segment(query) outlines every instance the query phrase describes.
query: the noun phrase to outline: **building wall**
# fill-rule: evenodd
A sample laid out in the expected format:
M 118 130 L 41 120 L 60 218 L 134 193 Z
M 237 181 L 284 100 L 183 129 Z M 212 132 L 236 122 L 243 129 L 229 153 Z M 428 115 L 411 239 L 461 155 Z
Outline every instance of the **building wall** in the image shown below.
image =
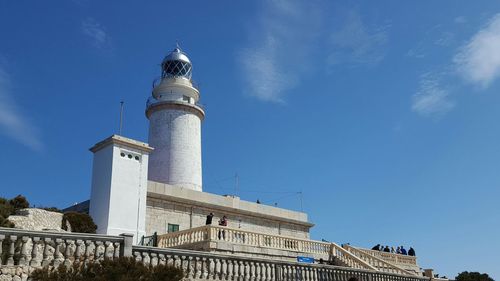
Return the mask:
M 201 191 L 202 181 L 201 142 L 201 119 L 195 114 L 181 110 L 167 109 L 154 111 L 150 116 L 149 144 L 155 150 L 150 154 L 148 179 L 155 181 L 189 188 Z
M 206 217 L 210 212 L 214 212 L 213 224 L 217 224 L 219 219 L 225 214 L 228 219 L 228 226 L 235 228 L 240 228 L 244 230 L 279 235 L 289 236 L 299 238 L 309 238 L 309 227 L 302 225 L 277 220 L 273 220 L 261 217 L 242 214 L 236 210 L 228 211 L 214 210 L 213 208 L 196 206 L 196 205 L 155 198 L 148 197 L 147 201 L 146 220 L 146 234 L 150 235 L 155 232 L 159 234 L 167 233 L 168 229 L 168 224 L 174 224 L 179 225 L 179 230 L 184 230 L 205 225 Z
M 91 149 L 94 153 L 91 195 L 89 212 L 98 227 L 97 233 L 101 234 L 116 235 L 123 233 L 134 233 L 134 242 L 145 234 L 145 220 L 146 206 L 148 159 L 149 147 L 143 143 L 119 136 L 114 135 L 97 144 Z

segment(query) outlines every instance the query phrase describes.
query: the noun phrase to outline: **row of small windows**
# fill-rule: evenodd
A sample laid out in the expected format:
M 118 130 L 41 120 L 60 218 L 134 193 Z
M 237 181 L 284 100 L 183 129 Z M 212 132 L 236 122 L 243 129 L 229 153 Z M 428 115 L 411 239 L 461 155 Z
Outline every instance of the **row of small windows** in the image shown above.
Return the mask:
M 130 154 L 127 154 L 123 152 L 122 153 L 121 151 L 120 156 L 124 158 L 127 157 L 128 159 L 132 159 L 133 158 L 138 161 L 140 161 L 140 157 L 136 155 L 133 155 L 129 153 Z

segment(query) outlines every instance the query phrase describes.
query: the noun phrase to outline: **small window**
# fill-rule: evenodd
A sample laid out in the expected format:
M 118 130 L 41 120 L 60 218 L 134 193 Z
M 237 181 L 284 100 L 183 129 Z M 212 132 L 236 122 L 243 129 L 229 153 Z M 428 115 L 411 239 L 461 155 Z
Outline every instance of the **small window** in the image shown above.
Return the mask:
M 130 154 L 128 154 L 128 158 L 131 159 L 132 159 L 133 156 Z
M 186 96 L 183 96 L 183 101 L 188 102 L 189 104 L 190 100 L 190 97 Z
M 177 224 L 168 224 L 168 227 L 167 232 L 170 233 L 179 231 L 179 225 Z
M 135 160 L 139 161 L 140 160 L 139 156 L 135 156 Z
M 121 154 L 121 157 L 125 157 L 125 153 L 121 152 L 120 156 Z

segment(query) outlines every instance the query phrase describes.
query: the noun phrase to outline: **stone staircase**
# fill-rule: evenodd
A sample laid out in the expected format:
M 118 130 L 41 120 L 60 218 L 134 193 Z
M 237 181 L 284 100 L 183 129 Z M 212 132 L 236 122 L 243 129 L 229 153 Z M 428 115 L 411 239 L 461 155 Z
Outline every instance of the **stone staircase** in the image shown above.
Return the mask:
M 415 257 L 399 257 L 400 259 L 403 258 L 404 261 L 402 265 L 398 264 L 398 256 L 402 256 L 401 255 L 390 253 L 385 253 L 381 254 L 380 252 L 366 249 L 357 248 L 347 244 L 341 246 L 350 253 L 372 266 L 377 270 L 382 272 L 400 274 L 400 275 L 417 276 L 422 276 Z

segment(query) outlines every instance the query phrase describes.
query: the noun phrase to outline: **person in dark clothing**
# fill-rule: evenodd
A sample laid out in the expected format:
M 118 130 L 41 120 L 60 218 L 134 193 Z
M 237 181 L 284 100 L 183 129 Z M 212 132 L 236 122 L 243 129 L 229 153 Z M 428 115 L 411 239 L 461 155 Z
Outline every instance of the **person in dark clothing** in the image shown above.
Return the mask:
M 382 250 L 385 252 L 389 252 L 390 254 L 390 248 L 388 246 L 384 246 L 386 247 Z
M 228 226 L 227 217 L 224 215 L 219 221 L 219 226 Z M 218 234 L 218 238 L 221 240 L 225 240 L 225 230 L 219 230 Z
M 210 225 L 212 224 L 212 220 L 214 215 L 213 213 L 209 213 L 211 214 L 207 215 L 206 221 L 206 225 Z
M 380 244 L 375 245 L 377 246 L 372 247 L 372 250 L 380 251 Z
M 406 248 L 405 250 L 403 246 L 401 246 L 401 254 L 403 255 L 407 255 L 407 253 Z
M 415 256 L 415 251 L 411 246 L 410 249 L 408 251 L 408 255 L 411 256 Z

